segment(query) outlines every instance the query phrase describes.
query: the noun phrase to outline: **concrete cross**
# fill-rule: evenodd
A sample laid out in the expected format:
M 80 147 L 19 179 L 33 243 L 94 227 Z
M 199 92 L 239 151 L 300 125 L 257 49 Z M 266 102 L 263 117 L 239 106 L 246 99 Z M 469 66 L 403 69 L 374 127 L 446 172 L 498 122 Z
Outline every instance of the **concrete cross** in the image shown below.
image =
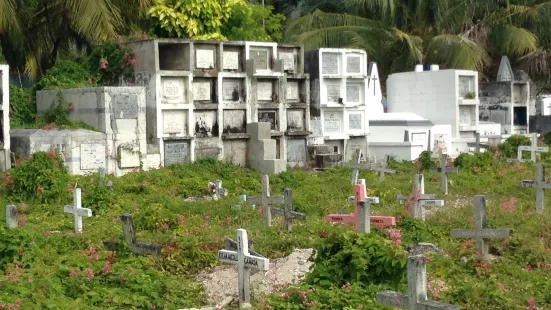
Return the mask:
M 440 172 L 441 174 L 441 187 L 442 191 L 444 194 L 448 194 L 448 184 L 447 173 L 457 173 L 459 168 L 455 167 L 447 167 L 447 163 L 448 155 L 444 153 L 442 153 L 440 157 L 440 168 L 432 168 L 431 167 L 430 172 Z
M 385 175 L 385 173 L 391 174 L 395 174 L 397 172 L 394 170 L 388 169 L 388 165 L 390 161 L 390 155 L 386 155 L 385 157 L 385 161 L 383 162 L 379 165 L 377 165 L 371 168 L 371 170 L 379 172 L 379 183 L 382 183 L 384 179 Z
M 352 177 L 351 181 L 352 185 L 353 185 L 357 184 L 358 180 L 359 173 L 359 169 L 369 169 L 369 168 L 353 168 L 349 166 L 352 164 L 348 163 L 341 163 L 342 166 L 348 167 L 353 169 Z M 357 149 L 356 152 L 356 165 L 360 165 L 362 156 L 362 154 L 361 149 Z M 361 165 L 362 167 L 366 167 L 366 166 L 367 165 Z M 370 166 L 368 164 L 367 167 L 368 167 Z
M 142 255 L 153 255 L 158 256 L 161 254 L 161 250 L 160 245 L 152 243 L 138 242 L 136 238 L 135 228 L 132 215 L 128 214 L 124 214 L 120 216 L 122 223 L 123 235 L 126 242 L 130 251 L 135 254 Z M 112 251 L 116 251 L 120 250 L 120 246 L 118 242 L 104 241 L 103 243 L 107 249 Z
M 14 205 L 7 205 L 6 208 L 6 223 L 9 229 L 17 228 L 18 227 L 17 210 L 16 206 Z
M 537 189 L 536 194 L 536 208 L 539 213 L 543 212 L 544 206 L 544 189 L 551 189 L 551 183 L 545 181 L 545 169 L 543 163 L 536 163 L 536 180 L 525 180 L 521 181 L 522 187 L 527 188 L 533 187 Z
M 251 255 L 249 252 L 247 231 L 244 229 L 237 229 L 237 251 L 219 250 L 218 256 L 221 261 L 225 263 L 233 264 L 238 266 L 238 280 L 239 300 L 241 304 L 250 303 L 249 274 L 249 270 L 253 269 L 265 271 L 269 271 L 269 259 L 262 257 Z
M 381 292 L 376 295 L 376 300 L 378 303 L 395 307 L 411 310 L 457 310 L 464 309 L 459 306 L 428 300 L 427 293 L 427 281 L 425 257 L 420 255 L 408 257 L 407 270 L 408 292 L 405 294 L 393 291 L 385 291 Z
M 74 228 L 76 233 L 82 233 L 83 230 L 82 217 L 92 217 L 92 210 L 87 208 L 81 208 L 81 188 L 73 188 L 73 206 L 68 206 L 70 205 L 64 207 L 64 213 L 70 213 L 74 215 Z
M 271 209 L 270 205 L 277 204 L 284 204 L 284 196 L 270 196 L 269 175 L 263 175 L 262 180 L 262 196 L 258 197 L 251 197 L 247 199 L 247 203 L 251 205 L 256 205 L 261 204 L 264 218 L 264 225 L 267 229 L 271 224 Z
M 359 149 L 356 163 L 341 162 L 340 165 L 341 166 L 353 169 L 353 172 L 351 182 L 354 186 L 358 181 L 359 169 L 366 170 L 370 170 L 378 172 L 383 175 L 380 176 L 380 180 L 384 179 L 384 173 L 394 174 L 397 171 L 389 169 L 385 167 L 378 166 L 376 165 L 372 165 L 368 163 L 360 163 L 361 159 L 361 152 Z
M 474 230 L 464 229 L 452 229 L 449 235 L 453 238 L 474 238 L 476 241 L 476 246 L 479 256 L 484 260 L 489 259 L 489 251 L 487 239 L 499 239 L 511 237 L 513 230 L 511 229 L 491 229 L 487 227 L 486 210 L 486 203 L 484 195 L 476 195 L 474 198 L 475 224 Z
M 385 227 L 394 226 L 396 225 L 396 221 L 394 217 L 382 216 L 370 216 L 370 204 L 379 203 L 379 197 L 366 197 L 366 187 L 364 179 L 360 179 L 358 184 L 355 185 L 355 197 L 348 197 L 348 201 L 355 203 L 355 212 L 352 214 L 331 214 L 327 216 L 327 221 L 331 223 L 342 223 L 354 225 L 356 231 L 369 234 L 371 225 L 378 226 L 381 230 Z
M 531 145 L 529 146 L 519 146 L 517 152 L 517 161 L 522 162 L 523 162 L 527 161 L 523 159 L 522 153 L 523 151 L 527 151 L 531 152 L 531 157 L 530 161 L 531 161 L 536 164 L 536 156 L 537 152 L 541 152 L 545 153 L 549 151 L 549 147 L 538 147 L 537 144 L 538 143 L 537 138 L 537 133 L 532 133 L 531 141 Z
M 292 219 L 302 220 L 306 220 L 306 215 L 302 213 L 294 211 L 293 210 L 292 194 L 292 190 L 288 188 L 284 189 L 284 209 L 276 208 L 270 208 L 271 213 L 277 215 L 283 216 L 285 220 L 287 231 L 290 232 L 292 231 Z
M 376 86 L 375 82 L 379 79 L 375 76 L 371 79 L 373 80 L 373 84 L 374 96 L 376 95 Z
M 488 149 L 489 147 L 489 145 L 484 143 L 481 143 L 480 140 L 480 134 L 481 133 L 477 132 L 475 134 L 475 139 L 476 139 L 475 143 L 468 143 L 468 147 L 474 147 L 476 153 L 480 152 L 480 149 Z
M 222 182 L 221 180 L 217 180 L 215 183 L 211 182 L 208 183 L 209 190 L 213 192 L 214 192 L 213 199 L 216 200 L 223 196 L 227 196 L 228 195 L 228 191 L 222 187 Z
M 416 174 L 414 178 L 415 186 L 415 191 L 414 195 L 413 205 L 411 209 L 411 215 L 413 218 L 425 221 L 425 206 L 444 206 L 444 200 L 436 200 L 436 195 L 432 194 L 425 194 L 424 185 L 424 174 Z M 402 203 L 408 200 L 411 197 L 404 195 L 397 195 L 396 198 Z

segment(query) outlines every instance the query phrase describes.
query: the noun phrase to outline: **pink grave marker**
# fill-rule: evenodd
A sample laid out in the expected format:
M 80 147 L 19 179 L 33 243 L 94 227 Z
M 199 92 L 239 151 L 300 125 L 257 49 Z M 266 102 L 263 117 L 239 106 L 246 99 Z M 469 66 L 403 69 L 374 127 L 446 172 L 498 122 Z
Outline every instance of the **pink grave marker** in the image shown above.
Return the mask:
M 356 231 L 360 231 L 360 202 L 366 201 L 367 205 L 374 203 L 378 203 L 378 197 L 366 197 L 366 191 L 365 184 L 355 184 L 355 195 L 354 200 L 355 206 L 355 210 L 353 214 L 331 214 L 327 216 L 327 221 L 331 223 L 342 223 L 346 224 L 353 225 Z M 395 217 L 383 216 L 370 216 L 369 211 L 369 207 L 367 207 L 367 216 L 369 219 L 369 224 L 375 226 L 381 229 L 391 226 L 395 226 L 396 222 Z

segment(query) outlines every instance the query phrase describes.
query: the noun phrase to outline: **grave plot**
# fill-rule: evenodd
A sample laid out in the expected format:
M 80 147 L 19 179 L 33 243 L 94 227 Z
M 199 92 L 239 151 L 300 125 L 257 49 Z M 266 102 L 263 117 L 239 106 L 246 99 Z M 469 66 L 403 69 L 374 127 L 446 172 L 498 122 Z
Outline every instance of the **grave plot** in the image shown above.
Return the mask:
M 159 39 L 151 42 L 157 45 L 158 55 L 157 61 L 152 63 L 157 63 L 158 67 L 153 70 L 148 70 L 146 66 L 143 71 L 190 71 L 191 47 L 190 42 L 166 39 Z
M 346 81 L 345 92 L 345 106 L 350 107 L 355 107 L 365 105 L 366 97 L 365 91 L 366 87 L 361 80 L 358 82 L 354 81 L 356 80 Z
M 190 144 L 189 140 L 169 140 L 164 142 L 164 148 L 163 152 L 164 166 L 169 166 L 176 163 L 184 163 L 190 159 Z
M 226 109 L 230 108 L 233 109 L 246 109 L 246 103 L 247 99 L 246 78 L 228 78 L 222 77 L 222 93 L 221 100 L 223 108 Z
M 83 228 L 82 217 L 92 217 L 92 210 L 87 208 L 82 208 L 81 203 L 82 199 L 81 198 L 81 188 L 73 188 L 73 206 L 64 206 L 64 212 L 69 213 L 74 215 L 74 229 L 76 233 L 83 233 Z
M 276 105 L 277 107 L 281 101 L 280 97 L 281 91 L 280 93 L 281 84 L 279 78 L 266 78 L 262 79 L 258 78 L 255 82 L 253 79 L 252 84 L 253 100 L 261 107 L 270 107 Z
M 19 227 L 18 226 L 17 211 L 17 207 L 14 205 L 7 205 L 6 208 L 6 223 L 7 227 L 11 229 Z
M 309 80 L 305 78 L 303 79 L 295 78 L 291 78 L 287 77 L 285 84 L 285 101 L 289 107 L 300 106 L 304 106 L 309 105 L 309 92 L 308 88 L 309 84 Z
M 196 109 L 218 109 L 218 78 L 212 78 L 194 77 L 192 84 L 192 94 L 194 105 Z
M 160 78 L 160 102 L 162 107 L 183 105 L 189 103 L 188 93 L 190 95 L 190 82 L 189 75 L 178 76 L 174 76 L 162 75 Z
M 254 76 L 258 75 L 263 76 L 269 76 L 276 72 L 282 72 L 282 60 L 274 61 L 277 47 L 277 43 L 246 42 L 247 58 L 247 71 L 250 76 Z
M 304 73 L 304 59 L 303 50 L 300 46 L 294 45 L 278 44 L 277 49 L 277 58 L 282 61 L 283 72 L 290 75 L 296 75 Z

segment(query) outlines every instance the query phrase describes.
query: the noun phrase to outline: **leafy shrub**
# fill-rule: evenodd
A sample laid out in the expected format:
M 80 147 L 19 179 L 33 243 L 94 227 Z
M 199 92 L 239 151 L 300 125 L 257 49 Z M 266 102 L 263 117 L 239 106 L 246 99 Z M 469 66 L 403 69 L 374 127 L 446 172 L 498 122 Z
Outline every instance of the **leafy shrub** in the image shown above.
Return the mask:
M 174 228 L 177 223 L 176 215 L 171 212 L 160 204 L 153 204 L 140 207 L 136 207 L 134 215 L 134 221 L 137 228 L 141 230 L 147 230 L 152 231 L 161 230 L 165 230 L 171 227 Z
M 31 88 L 21 88 L 10 86 L 10 124 L 11 128 L 22 128 L 26 127 L 30 124 L 35 123 L 36 109 L 35 90 Z
M 551 145 L 551 130 L 542 135 L 543 140 L 542 138 L 544 144 L 549 145 L 547 146 Z
M 512 136 L 506 139 L 503 143 L 499 145 L 499 149 L 503 154 L 505 157 L 510 158 L 516 158 L 517 150 L 518 150 L 518 146 L 525 145 L 530 145 L 530 138 L 524 136 L 518 135 L 512 135 Z
M 474 172 L 485 171 L 491 168 L 495 161 L 494 153 L 490 150 L 485 152 L 478 152 L 473 154 L 465 153 L 461 153 L 454 161 L 454 166 L 459 168 L 463 171 L 472 171 Z
M 83 65 L 74 61 L 64 60 L 59 60 L 53 67 L 49 69 L 36 85 L 36 90 L 58 89 L 73 88 L 80 88 L 97 86 L 96 79 Z
M 431 168 L 437 167 L 437 165 L 435 161 L 433 161 L 431 157 L 432 155 L 430 151 L 423 151 L 419 156 L 418 161 L 421 166 L 420 170 L 423 171 L 428 170 Z
M 58 202 L 63 200 L 69 195 L 67 192 L 67 186 L 69 179 L 69 175 L 67 169 L 64 165 L 63 161 L 53 149 L 48 152 L 35 152 L 29 160 L 19 160 L 15 167 L 8 171 L 5 177 L 7 182 L 6 190 L 8 194 L 23 200 L 33 198 L 41 202 Z

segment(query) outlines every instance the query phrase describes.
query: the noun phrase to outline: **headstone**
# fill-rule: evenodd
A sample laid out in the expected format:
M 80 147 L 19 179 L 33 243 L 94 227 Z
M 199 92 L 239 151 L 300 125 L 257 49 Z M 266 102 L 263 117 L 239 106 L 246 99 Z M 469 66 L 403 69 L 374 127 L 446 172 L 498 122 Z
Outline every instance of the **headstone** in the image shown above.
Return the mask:
M 537 146 L 538 142 L 537 139 L 537 133 L 532 133 L 531 141 L 531 145 L 529 146 L 519 146 L 518 148 L 517 155 L 517 159 L 520 163 L 526 161 L 523 159 L 522 152 L 524 151 L 528 151 L 531 153 L 531 157 L 530 161 L 534 163 L 536 163 L 536 154 L 539 152 L 547 153 L 549 151 L 549 147 L 539 147 Z
M 186 110 L 165 110 L 162 112 L 163 122 L 163 134 L 178 134 L 186 136 L 188 135 L 188 121 L 187 117 L 188 115 Z
M 254 69 L 257 70 L 268 70 L 269 68 L 269 61 L 268 57 L 269 52 L 266 50 L 251 50 L 250 53 L 250 58 L 255 61 L 254 62 Z
M 139 111 L 138 102 L 138 96 L 135 94 L 119 94 L 114 96 L 113 100 L 114 102 L 114 117 L 117 119 L 137 119 Z
M 258 122 L 265 122 L 270 123 L 270 129 L 273 130 L 277 130 L 277 112 L 275 111 L 259 111 L 258 114 Z
M 178 77 L 161 77 L 161 104 L 186 104 L 186 82 L 184 78 Z
M 223 93 L 222 97 L 224 101 L 238 102 L 241 99 L 242 85 L 241 81 L 238 79 L 224 79 L 223 84 L 222 82 L 223 87 L 222 91 Z
M 101 144 L 80 144 L 80 151 L 81 161 L 80 165 L 81 170 L 96 170 L 100 168 L 105 167 L 105 160 L 106 154 L 105 145 Z
M 487 227 L 486 210 L 486 203 L 484 195 L 476 195 L 474 199 L 475 225 L 474 230 L 464 229 L 452 229 L 450 235 L 453 238 L 472 238 L 476 239 L 476 246 L 478 254 L 483 260 L 489 259 L 489 254 L 488 239 L 499 239 L 508 238 L 512 235 L 513 231 L 512 229 L 491 229 Z
M 341 133 L 342 114 L 338 112 L 325 112 L 324 115 L 324 123 L 323 121 L 324 128 L 324 132 L 329 133 Z
M 269 259 L 262 257 L 251 255 L 248 248 L 248 240 L 247 231 L 244 229 L 237 229 L 237 251 L 219 250 L 218 256 L 221 261 L 225 263 L 237 265 L 238 273 L 238 282 L 239 300 L 241 304 L 250 303 L 249 273 L 249 269 L 253 269 L 265 271 L 269 271 Z
M 361 92 L 361 88 L 360 85 L 347 85 L 346 88 L 346 99 L 347 103 L 361 103 L 360 97 Z
M 349 126 L 348 126 L 350 130 L 361 130 L 362 128 L 362 114 L 360 113 L 350 113 L 349 116 Z
M 142 255 L 153 255 L 158 256 L 161 254 L 161 250 L 160 245 L 151 243 L 146 243 L 137 241 L 136 238 L 135 228 L 132 215 L 128 214 L 122 214 L 121 217 L 123 233 L 125 241 L 127 244 L 130 251 L 135 254 Z M 107 250 L 116 251 L 120 249 L 119 244 L 115 242 L 103 241 L 104 245 L 109 249 Z
M 339 54 L 335 53 L 322 53 L 322 74 L 326 74 L 333 75 L 339 74 Z
M 283 216 L 285 221 L 285 225 L 288 232 L 292 231 L 292 219 L 302 220 L 306 220 L 306 215 L 302 213 L 294 211 L 293 210 L 292 194 L 292 190 L 287 187 L 284 191 L 284 209 L 276 208 L 270 208 L 272 214 L 279 215 Z
M 199 69 L 214 69 L 215 66 L 214 61 L 214 51 L 210 49 L 197 49 L 195 50 L 196 58 L 196 68 Z
M 551 189 L 551 182 L 546 182 L 545 177 L 545 168 L 543 163 L 536 163 L 536 180 L 525 180 L 521 181 L 522 187 L 527 188 L 536 188 L 536 208 L 539 213 L 543 212 L 545 199 L 544 193 L 544 189 Z
M 257 100 L 266 101 L 272 101 L 273 89 L 273 83 L 270 81 L 263 81 L 257 83 Z
M 295 69 L 295 57 L 293 53 L 285 52 L 279 52 L 279 60 L 280 58 L 283 62 L 283 69 L 286 71 L 294 71 Z
M 295 100 L 295 101 L 300 99 L 299 94 L 299 83 L 296 81 L 288 81 L 286 84 L 286 100 Z
M 430 172 L 440 172 L 441 174 L 441 189 L 444 194 L 448 194 L 448 184 L 447 173 L 456 173 L 458 172 L 458 168 L 454 167 L 448 167 L 447 164 L 448 155 L 444 153 L 442 153 L 440 157 L 440 168 L 432 168 L 431 167 Z
M 184 163 L 189 155 L 189 142 L 164 142 L 164 166 L 168 166 L 177 163 Z
M 239 52 L 235 51 L 224 51 L 223 54 L 223 69 L 226 70 L 239 70 Z
M 376 295 L 376 301 L 381 304 L 412 310 L 459 310 L 464 308 L 454 305 L 428 300 L 427 293 L 427 282 L 425 257 L 420 255 L 408 257 L 407 268 L 408 291 L 406 295 L 395 291 L 385 291 L 381 292 Z
M 329 84 L 326 86 L 327 96 L 327 100 L 328 102 L 339 103 L 340 101 L 341 96 L 340 91 L 340 85 L 338 84 Z
M 444 206 L 444 200 L 436 200 L 436 196 L 433 194 L 425 194 L 424 187 L 424 174 L 416 174 L 414 178 L 415 186 L 415 190 L 413 198 L 413 204 L 411 210 L 411 217 L 424 221 L 425 221 L 425 206 Z M 407 201 L 410 197 L 403 195 L 397 195 L 397 199 L 401 202 Z
M 213 199 L 216 200 L 223 196 L 227 196 L 228 195 L 228 191 L 224 188 L 222 186 L 222 182 L 221 180 L 217 180 L 215 183 L 211 182 L 208 183 L 209 190 L 213 192 L 214 192 Z
M 100 168 L 98 169 L 99 177 L 99 184 L 97 185 L 102 186 L 104 185 L 105 175 L 106 177 L 106 172 L 105 168 Z
M 347 73 L 360 74 L 361 72 L 362 67 L 361 62 L 361 55 L 354 56 L 349 54 L 346 58 L 347 63 L 346 66 L 347 70 L 346 71 Z
M 468 143 L 468 147 L 474 147 L 476 153 L 479 153 L 481 149 L 488 149 L 489 147 L 489 145 L 480 142 L 480 134 L 481 133 L 477 132 L 475 134 L 475 139 L 476 139 L 475 143 Z
M 210 81 L 205 81 L 199 80 L 197 81 L 193 81 L 193 100 L 198 101 L 210 101 L 211 99 L 211 85 Z
M 251 205 L 261 205 L 263 213 L 264 219 L 264 225 L 267 229 L 271 224 L 271 209 L 270 205 L 275 204 L 284 204 L 284 196 L 270 196 L 270 192 L 269 177 L 268 175 L 263 175 L 262 180 L 262 196 L 258 197 L 251 197 L 247 199 L 247 203 Z
M 73 205 L 64 207 L 64 213 L 70 213 L 74 215 L 74 228 L 76 233 L 82 233 L 83 230 L 82 217 L 92 217 L 92 210 L 87 208 L 81 208 L 81 188 L 73 188 Z
M 13 229 L 18 227 L 17 211 L 17 207 L 14 205 L 7 205 L 6 208 L 6 223 L 8 227 L 8 228 Z

